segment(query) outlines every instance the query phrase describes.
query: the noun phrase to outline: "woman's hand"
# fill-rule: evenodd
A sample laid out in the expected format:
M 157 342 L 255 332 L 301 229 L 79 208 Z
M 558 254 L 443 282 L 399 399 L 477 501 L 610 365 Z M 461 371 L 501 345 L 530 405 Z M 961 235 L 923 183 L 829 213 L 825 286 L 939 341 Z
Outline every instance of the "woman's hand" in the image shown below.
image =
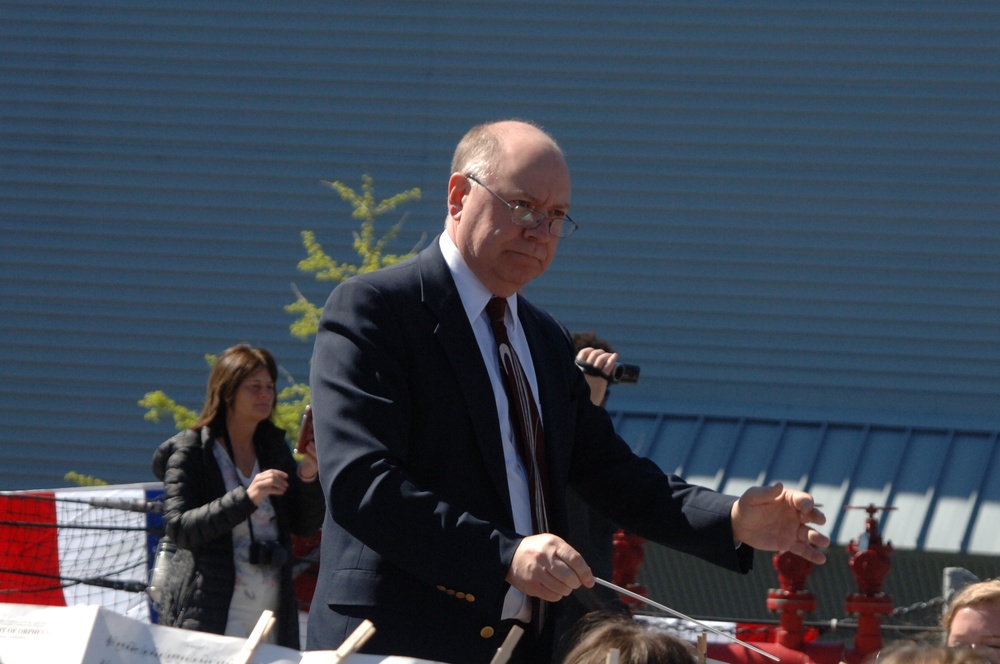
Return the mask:
M 273 495 L 281 495 L 285 493 L 288 487 L 288 478 L 287 473 L 277 469 L 268 469 L 259 473 L 255 476 L 247 490 L 249 497 L 256 506 L 260 505 L 266 497 Z
M 318 461 L 314 439 L 310 439 L 302 451 L 302 459 L 298 467 L 298 475 L 301 480 L 305 482 L 311 482 L 316 480 L 318 476 Z

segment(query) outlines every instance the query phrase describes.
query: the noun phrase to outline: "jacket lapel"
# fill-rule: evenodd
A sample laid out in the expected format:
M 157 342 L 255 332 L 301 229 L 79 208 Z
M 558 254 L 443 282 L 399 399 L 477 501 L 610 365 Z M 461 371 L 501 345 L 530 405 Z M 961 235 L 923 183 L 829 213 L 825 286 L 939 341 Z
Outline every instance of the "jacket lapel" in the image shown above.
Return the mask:
M 482 454 L 496 492 L 501 497 L 509 523 L 513 523 L 500 430 L 491 383 L 472 328 L 436 239 L 419 254 L 418 262 L 422 290 L 421 299 L 438 321 L 433 334 L 449 362 L 452 371 L 457 378 L 475 433 L 475 440 Z

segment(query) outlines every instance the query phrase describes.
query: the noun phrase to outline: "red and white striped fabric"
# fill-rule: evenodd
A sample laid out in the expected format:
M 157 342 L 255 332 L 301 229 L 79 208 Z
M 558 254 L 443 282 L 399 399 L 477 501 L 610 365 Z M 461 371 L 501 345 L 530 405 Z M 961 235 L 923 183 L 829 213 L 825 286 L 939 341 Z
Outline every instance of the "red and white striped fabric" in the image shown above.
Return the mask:
M 140 509 L 163 492 L 159 483 L 136 484 L 0 494 L 0 602 L 56 606 L 99 605 L 138 620 L 149 621 L 149 604 L 145 593 L 140 590 L 147 582 L 151 556 L 150 546 L 156 537 L 149 537 L 148 530 L 159 526 L 159 516 Z

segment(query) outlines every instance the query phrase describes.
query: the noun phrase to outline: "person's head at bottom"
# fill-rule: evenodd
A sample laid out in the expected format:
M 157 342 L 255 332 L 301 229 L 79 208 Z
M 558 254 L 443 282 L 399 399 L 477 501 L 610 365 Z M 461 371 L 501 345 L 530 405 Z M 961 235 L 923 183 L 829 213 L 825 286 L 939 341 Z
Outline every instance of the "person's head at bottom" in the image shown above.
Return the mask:
M 605 611 L 599 611 L 587 615 L 581 619 L 574 631 L 576 638 L 561 664 L 604 664 L 611 649 L 619 651 L 619 664 L 697 664 L 698 656 L 693 646 L 680 638 L 645 626 L 622 613 Z
M 915 643 L 907 642 L 890 646 L 868 657 L 866 664 L 989 664 L 989 660 L 981 654 L 970 648 L 958 647 L 952 647 L 923 643 Z
M 945 645 L 955 647 L 964 647 L 973 649 L 994 664 L 1000 664 L 1000 578 L 968 585 L 954 596 L 942 618 L 942 624 L 945 634 Z

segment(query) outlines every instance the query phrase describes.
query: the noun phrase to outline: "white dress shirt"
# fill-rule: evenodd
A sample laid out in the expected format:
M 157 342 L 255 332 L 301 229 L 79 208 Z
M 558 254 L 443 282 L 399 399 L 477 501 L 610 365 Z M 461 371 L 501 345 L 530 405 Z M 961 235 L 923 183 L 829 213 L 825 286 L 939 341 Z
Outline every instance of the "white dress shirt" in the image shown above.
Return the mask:
M 527 473 L 518 451 L 508 410 L 508 401 L 501 375 L 496 344 L 485 311 L 486 305 L 493 296 L 467 266 L 453 241 L 446 232 L 441 234 L 440 247 L 457 288 L 462 303 L 474 332 L 492 383 L 500 426 L 506 470 L 515 530 L 524 535 L 533 534 L 532 514 Z M 526 338 L 517 316 L 517 295 L 507 298 L 508 309 L 504 320 L 511 343 L 522 365 L 540 413 L 537 379 Z M 528 622 L 531 616 L 531 604 L 526 595 L 511 587 L 505 598 L 502 619 L 516 619 Z

